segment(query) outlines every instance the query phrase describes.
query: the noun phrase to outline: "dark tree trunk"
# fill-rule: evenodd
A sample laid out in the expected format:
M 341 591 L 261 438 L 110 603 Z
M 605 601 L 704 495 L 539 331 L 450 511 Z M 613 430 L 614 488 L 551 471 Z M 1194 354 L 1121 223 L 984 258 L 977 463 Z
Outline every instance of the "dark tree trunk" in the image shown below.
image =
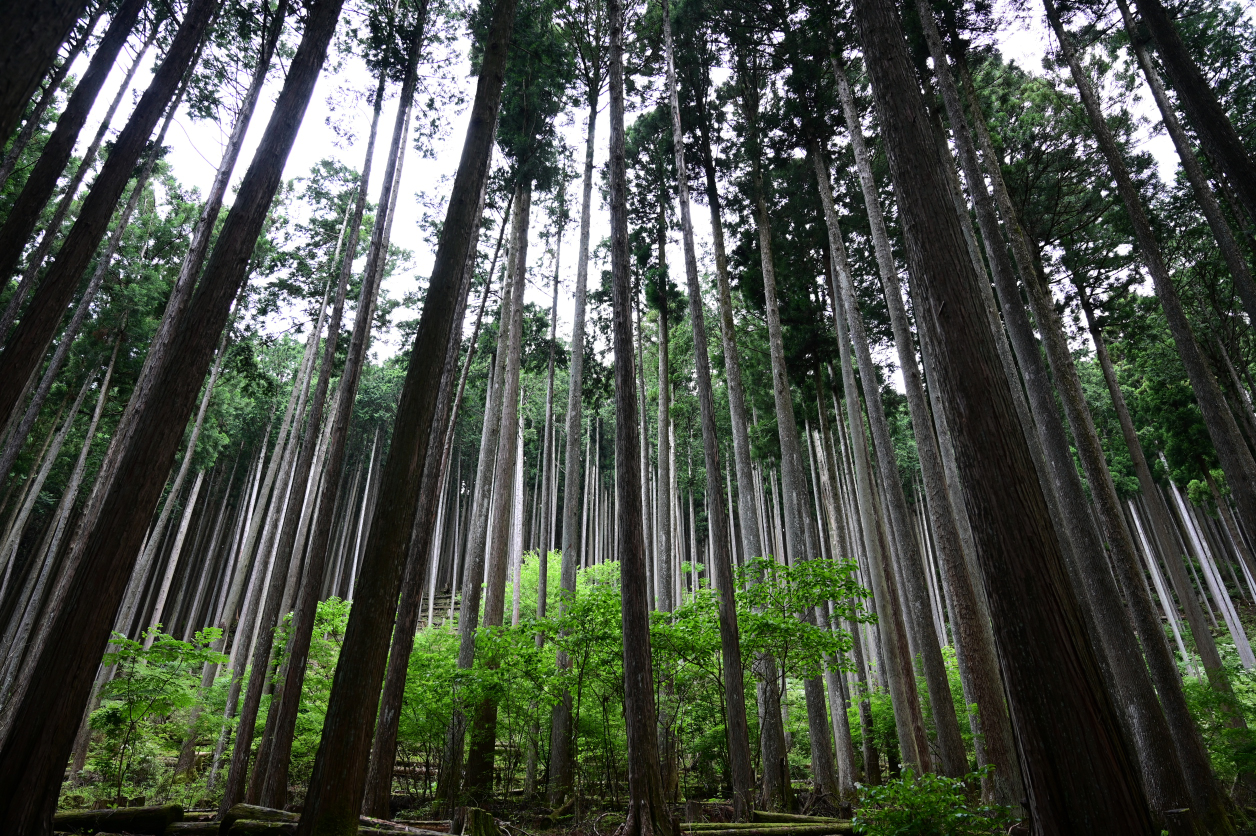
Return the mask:
M 708 534 L 719 601 L 718 612 L 724 680 L 724 704 L 729 763 L 733 788 L 733 810 L 735 820 L 749 820 L 752 811 L 754 782 L 744 696 L 745 692 L 732 569 L 732 552 L 728 526 L 722 500 L 722 477 L 708 345 L 690 210 L 688 175 L 674 61 L 669 3 L 663 2 L 663 22 L 667 59 L 667 80 L 678 181 L 678 193 L 694 350 L 708 500 L 706 504 Z
M 134 442 L 121 459 L 117 477 L 104 500 L 99 523 L 82 538 L 80 549 L 93 557 L 78 568 L 63 606 L 49 617 L 53 622 L 48 643 L 41 648 L 23 692 L 14 696 L 12 728 L 0 751 L 0 831 L 37 834 L 48 833 L 56 795 L 97 666 L 140 545 L 203 382 L 232 303 L 245 278 L 255 243 L 262 229 L 338 20 L 342 0 L 319 0 L 309 11 L 305 31 L 255 158 L 243 181 L 190 309 L 190 316 L 172 346 L 171 359 L 161 371 L 153 397 L 139 417 Z
M 616 548 L 620 562 L 624 664 L 624 712 L 627 740 L 629 806 L 626 820 L 615 836 L 672 836 L 676 828 L 664 798 L 659 756 L 649 624 L 649 598 L 646 583 L 646 548 L 641 508 L 640 444 L 634 376 L 632 328 L 632 294 L 629 259 L 624 114 L 624 11 L 620 0 L 608 0 L 607 11 L 610 24 L 610 148 L 609 159 L 613 335 L 615 389 L 618 522 Z
M 29 101 L 52 65 L 61 46 L 88 6 L 88 0 L 47 0 L 40 2 L 6 4 L 4 33 L 0 38 L 0 146 L 4 145 L 20 120 Z
M 1063 56 L 1068 63 L 1093 132 L 1110 170 L 1130 220 L 1141 258 L 1151 276 L 1173 339 L 1234 498 L 1238 517 L 1249 531 L 1256 530 L 1256 460 L 1241 433 L 1193 332 L 1137 189 L 1113 136 L 1105 121 L 1098 98 L 1078 59 L 1070 36 L 1064 29 L 1053 0 L 1044 0 L 1048 18 L 1057 36 Z
M 441 235 L 427 295 L 398 407 L 391 445 L 383 469 L 381 487 L 355 593 L 355 602 L 346 631 L 299 831 L 303 835 L 355 832 L 362 802 L 380 688 L 383 679 L 401 579 L 417 508 L 421 481 L 439 393 L 439 384 L 452 334 L 466 260 L 474 234 L 475 217 L 489 161 L 504 78 L 506 52 L 514 22 L 516 0 L 501 0 L 495 5 L 463 152 Z
M 222 0 L 194 0 L 152 81 L 122 131 L 115 140 L 110 154 L 83 203 L 77 219 L 19 323 L 0 354 L 0 427 L 8 422 L 33 371 L 38 366 L 77 287 L 80 279 L 105 234 L 117 203 L 158 120 L 162 116 L 194 60 L 205 32 Z
M 1168 12 L 1160 0 L 1133 0 L 1155 44 L 1163 64 L 1180 102 L 1206 151 L 1229 180 L 1252 221 L 1256 221 L 1256 168 L 1241 139 L 1212 88 L 1182 41 Z
M 114 15 L 86 70 L 70 96 L 25 183 L 0 230 L 0 279 L 6 279 L 15 271 L 27 241 L 35 228 L 77 141 L 80 132 L 106 78 L 113 68 L 119 52 L 129 37 L 141 10 L 145 7 L 147 0 L 125 0 Z
M 341 378 L 322 470 L 336 477 L 342 471 L 349 428 L 362 371 L 365 366 L 380 285 L 383 277 L 403 162 L 426 19 L 426 6 L 422 6 L 411 37 L 396 118 L 371 238 L 354 325 Z M 288 768 L 310 646 L 335 520 L 335 495 L 330 495 L 321 503 L 312 526 L 302 581 L 291 623 L 282 686 L 273 698 L 271 711 L 275 716 L 265 779 L 268 799 L 278 808 L 286 802 Z M 368 472 L 363 514 L 374 504 L 379 482 L 372 483 Z M 334 357 L 334 342 L 327 347 L 324 358 L 329 376 Z M 354 579 L 349 578 L 347 597 L 352 598 Z
M 925 294 L 917 302 L 918 319 L 938 351 L 939 387 L 949 423 L 956 433 L 957 455 L 991 608 L 1014 725 L 1017 729 L 1035 833 L 1090 832 L 1145 834 L 1153 831 L 1150 814 L 1112 702 L 1103 687 L 1078 604 L 1069 588 L 1061 553 L 997 356 L 993 337 L 979 302 L 978 276 L 967 253 L 939 149 L 923 116 L 925 109 L 895 7 L 887 0 L 856 0 L 855 16 L 881 122 L 904 230 L 909 265 Z
M 569 386 L 565 435 L 566 439 L 564 489 L 562 516 L 562 556 L 560 574 L 560 589 L 567 595 L 574 595 L 581 552 L 579 516 L 581 491 L 580 442 L 582 422 L 582 383 L 586 294 L 588 270 L 592 188 L 594 172 L 594 144 L 600 86 L 599 78 L 589 88 L 589 105 L 582 187 L 582 202 L 569 377 Z M 560 807 L 573 785 L 572 695 L 565 691 L 552 711 L 549 768 L 549 801 L 552 808 Z M 556 664 L 568 670 L 572 663 L 565 653 L 559 652 Z M 564 596 L 559 603 L 561 613 L 567 605 Z

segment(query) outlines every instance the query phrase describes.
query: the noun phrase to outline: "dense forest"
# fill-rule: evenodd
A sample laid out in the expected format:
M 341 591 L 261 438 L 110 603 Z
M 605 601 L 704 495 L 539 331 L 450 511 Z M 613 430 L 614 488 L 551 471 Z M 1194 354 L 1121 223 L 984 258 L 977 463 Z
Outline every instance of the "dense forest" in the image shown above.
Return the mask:
M 255 0 L 5 0 L 0 52 L 0 833 L 387 834 L 494 836 L 972 836 L 1016 833 L 1197 836 L 1256 832 L 1256 383 L 1256 14 L 1240 0 Z M 177 164 L 190 126 L 220 155 L 204 178 Z M 319 147 L 306 114 L 326 96 L 328 144 Z

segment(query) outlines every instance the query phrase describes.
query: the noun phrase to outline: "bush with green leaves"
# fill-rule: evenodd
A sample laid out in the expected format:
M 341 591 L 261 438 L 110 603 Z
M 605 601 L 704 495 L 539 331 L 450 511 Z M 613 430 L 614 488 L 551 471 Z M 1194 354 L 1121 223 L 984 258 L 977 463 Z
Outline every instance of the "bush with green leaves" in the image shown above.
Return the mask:
M 979 771 L 958 779 L 927 773 L 919 775 L 907 768 L 901 778 L 876 787 L 860 787 L 860 798 L 853 820 L 855 832 L 864 836 L 992 836 L 1005 833 L 1016 820 L 1008 808 L 980 802 L 980 788 L 984 771 Z
M 133 641 L 115 632 L 112 651 L 104 656 L 105 666 L 116 666 L 116 676 L 103 687 L 101 707 L 91 715 L 91 728 L 103 734 L 103 743 L 92 751 L 90 767 L 103 778 L 100 788 L 114 801 L 143 790 L 156 790 L 169 776 L 164 775 L 159 758 L 163 750 L 178 749 L 178 738 L 187 731 L 185 713 L 197 703 L 201 669 L 206 663 L 226 663 L 227 657 L 211 648 L 222 632 L 214 627 L 202 630 L 186 643 L 153 629 L 145 632 L 145 641 Z

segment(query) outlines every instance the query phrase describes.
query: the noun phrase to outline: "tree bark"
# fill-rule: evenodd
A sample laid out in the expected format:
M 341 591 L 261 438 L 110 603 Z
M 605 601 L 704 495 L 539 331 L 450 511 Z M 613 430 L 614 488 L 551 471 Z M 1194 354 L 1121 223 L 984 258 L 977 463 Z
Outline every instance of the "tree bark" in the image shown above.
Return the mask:
M 562 513 L 562 554 L 560 574 L 560 613 L 564 612 L 569 598 L 575 594 L 577 571 L 581 564 L 581 546 L 579 518 L 581 490 L 580 443 L 582 423 L 582 396 L 585 318 L 591 218 L 591 201 L 594 167 L 594 145 L 600 83 L 599 77 L 588 89 L 588 114 L 582 188 L 580 235 L 574 303 L 565 434 L 566 441 L 563 508 Z M 572 735 L 572 695 L 565 691 L 552 710 L 551 723 L 549 773 L 549 804 L 554 809 L 560 808 L 573 785 L 574 753 Z M 571 660 L 560 650 L 556 664 L 565 669 L 571 668 Z
M 78 218 L 0 356 L 0 424 L 7 423 L 31 374 L 35 371 L 96 249 L 106 232 L 116 205 L 153 130 L 197 55 L 204 34 L 221 0 L 193 0 L 153 80 L 114 143 L 105 163 L 82 205 Z M 8 135 L 3 120 L 2 86 L 0 86 L 0 136 Z
M 60 47 L 88 6 L 88 0 L 51 0 L 34 4 L 19 4 L 8 10 L 5 33 L 0 38 L 0 146 L 6 142 L 20 120 L 29 100 L 53 63 Z
M 1097 661 L 1085 635 L 1080 609 L 1068 586 L 1062 556 L 998 360 L 994 340 L 978 302 L 980 280 L 967 254 L 939 149 L 921 115 L 926 111 L 894 5 L 886 0 L 856 0 L 855 16 L 881 122 L 907 244 L 908 262 L 925 294 L 917 302 L 918 317 L 938 352 L 939 380 L 949 424 L 956 432 L 957 455 L 992 612 L 1014 724 L 1017 730 L 1035 832 L 1149 833 L 1154 826 L 1112 702 L 1103 687 Z
M 632 357 L 632 297 L 629 260 L 624 118 L 624 10 L 620 0 L 608 0 L 607 11 L 610 23 L 610 144 L 609 167 L 611 225 L 612 321 L 615 385 L 618 524 L 616 548 L 619 557 L 624 658 L 624 713 L 627 738 L 629 805 L 626 820 L 616 831 L 616 836 L 672 836 L 676 827 L 664 800 L 657 739 L 646 571 L 646 549 L 640 509 L 641 479 Z
M 435 261 L 399 404 L 390 448 L 384 464 L 380 493 L 364 554 L 361 573 L 334 680 L 322 736 L 299 829 L 301 835 L 353 833 L 361 807 L 380 685 L 384 675 L 389 641 L 409 539 L 413 529 L 419 489 L 449 340 L 453 337 L 453 316 L 475 225 L 474 220 L 489 161 L 504 76 L 505 59 L 516 8 L 515 0 L 499 0 L 494 8 L 463 153 L 437 249 Z
M 753 808 L 754 775 L 752 770 L 739 633 L 734 591 L 731 542 L 721 499 L 721 468 L 707 337 L 690 209 L 689 187 L 674 59 L 670 5 L 664 0 L 662 11 L 672 132 L 675 150 L 678 193 L 694 350 L 708 500 L 706 504 L 708 534 L 718 595 L 718 613 L 724 684 L 724 702 L 729 764 L 732 779 L 734 820 L 747 821 Z
M 113 16 L 83 75 L 70 96 L 28 177 L 0 229 L 0 277 L 7 279 L 15 270 L 27 241 L 35 228 L 77 141 L 80 132 L 106 78 L 112 70 L 121 49 L 130 36 L 141 11 L 147 4 L 147 0 L 125 0 Z M 57 227 L 51 225 L 45 235 L 51 236 Z M 82 165 L 90 165 L 85 158 Z
M 14 696 L 13 723 L 0 751 L 0 829 L 33 834 L 47 833 L 60 780 L 91 685 L 94 672 L 144 534 L 234 299 L 245 277 L 253 248 L 262 228 L 339 16 L 341 0 L 320 0 L 310 8 L 305 31 L 254 162 L 244 178 L 190 309 L 190 316 L 176 338 L 151 401 L 138 420 L 133 443 L 121 460 L 116 478 L 102 504 L 100 522 L 80 540 L 82 550 L 93 558 L 78 567 L 63 605 L 49 617 L 53 625 L 21 693 Z M 201 13 L 200 0 L 185 17 L 185 28 Z

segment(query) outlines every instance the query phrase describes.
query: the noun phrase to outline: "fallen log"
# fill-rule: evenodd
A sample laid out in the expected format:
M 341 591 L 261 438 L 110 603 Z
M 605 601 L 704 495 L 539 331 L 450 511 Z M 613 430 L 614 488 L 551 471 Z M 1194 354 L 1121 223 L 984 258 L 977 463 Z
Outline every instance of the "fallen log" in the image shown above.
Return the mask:
M 220 833 L 225 834 L 229 833 L 235 822 L 242 820 L 257 822 L 284 822 L 295 823 L 299 821 L 299 814 L 292 812 L 242 803 L 238 803 L 230 808 L 224 816 L 220 825 Z
M 168 826 L 164 832 L 165 836 L 220 836 L 220 823 L 216 821 L 191 821 L 189 822 L 177 822 Z
M 237 819 L 230 826 L 224 836 L 295 836 L 299 824 L 295 821 L 288 821 Z M 406 832 L 417 834 L 435 834 L 435 831 L 423 831 L 415 829 L 404 831 L 388 828 L 365 826 L 360 826 L 358 830 L 359 836 L 395 836 L 399 833 Z
M 183 810 L 178 804 L 149 807 L 129 807 L 88 811 L 58 813 L 53 818 L 53 830 L 74 833 L 98 833 L 119 831 L 150 836 L 161 836 L 169 825 L 182 820 Z
M 776 823 L 827 823 L 847 820 L 831 817 L 824 817 L 753 810 L 752 815 L 753 822 Z
M 681 826 L 682 833 L 692 833 L 696 836 L 837 836 L 841 834 L 853 834 L 853 828 L 850 820 L 834 820 L 827 823 L 813 824 L 775 825 L 750 823 L 750 826 L 735 826 L 725 825 L 720 828 Z
M 816 827 L 823 827 L 846 823 L 845 819 L 834 818 L 821 821 L 800 823 L 792 822 L 783 823 L 761 822 L 702 822 L 680 823 L 680 829 L 697 833 L 706 833 L 711 831 L 730 830 L 743 830 L 757 832 L 767 832 L 785 834 L 791 834 L 800 829 L 805 831 Z

